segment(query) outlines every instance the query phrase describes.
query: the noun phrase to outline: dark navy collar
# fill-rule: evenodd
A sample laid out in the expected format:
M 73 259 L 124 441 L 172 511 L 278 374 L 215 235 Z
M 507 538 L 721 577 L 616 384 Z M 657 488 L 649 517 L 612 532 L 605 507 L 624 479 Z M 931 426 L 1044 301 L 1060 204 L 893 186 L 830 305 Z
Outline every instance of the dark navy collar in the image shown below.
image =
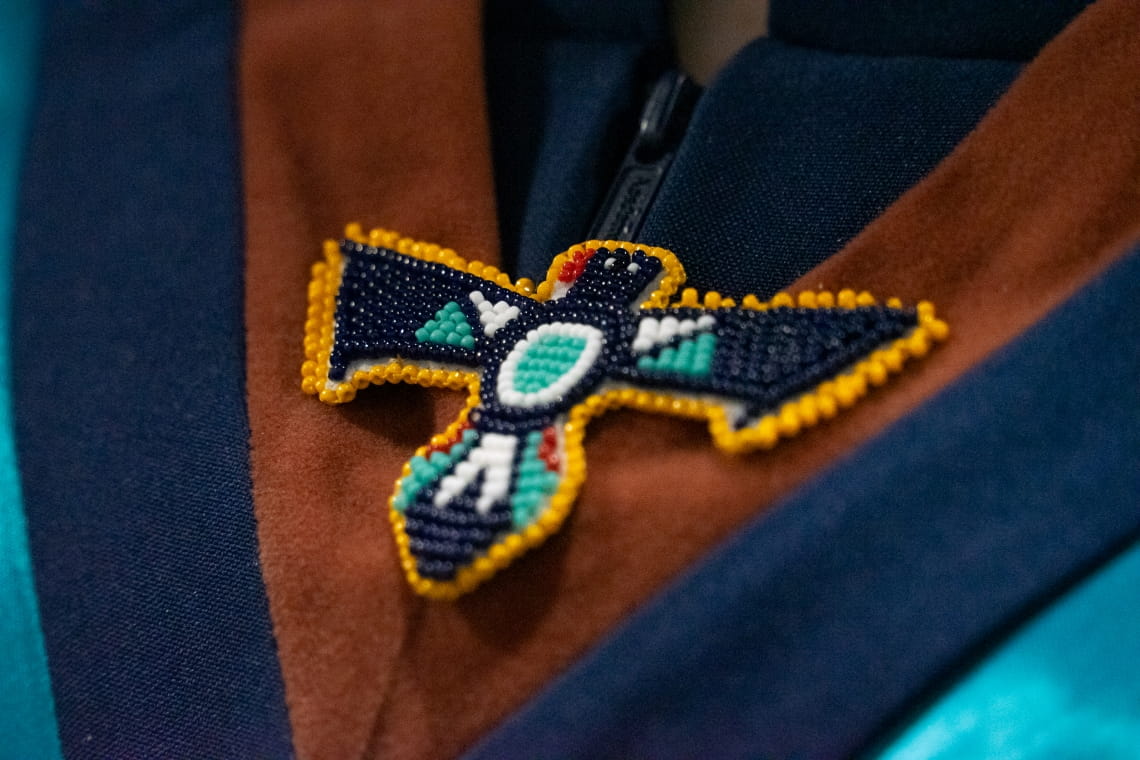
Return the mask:
M 771 0 L 770 30 L 773 37 L 795 44 L 866 55 L 913 55 L 962 58 L 983 58 L 1027 61 L 1092 1 L 1087 0 L 889 0 Z

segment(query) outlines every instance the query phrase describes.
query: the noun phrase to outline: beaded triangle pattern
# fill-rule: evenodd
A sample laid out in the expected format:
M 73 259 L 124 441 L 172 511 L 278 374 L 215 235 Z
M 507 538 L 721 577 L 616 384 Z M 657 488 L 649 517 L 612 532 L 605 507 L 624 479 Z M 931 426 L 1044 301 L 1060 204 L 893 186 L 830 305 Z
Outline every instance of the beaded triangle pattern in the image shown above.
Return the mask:
M 587 420 L 611 408 L 623 407 L 706 420 L 715 445 L 730 453 L 766 448 L 838 413 L 949 334 L 928 302 L 907 309 L 895 298 L 880 306 L 870 294 L 851 291 L 779 294 L 763 304 L 754 295 L 735 300 L 680 287 L 686 278 L 679 259 L 668 250 L 614 241 L 587 241 L 555 257 L 543 283 L 512 279 L 493 267 L 465 260 L 452 251 L 377 229 L 365 236 L 358 225 L 349 225 L 344 242 L 326 242 L 324 261 L 314 265 L 306 330 L 302 389 L 329 404 L 346 403 L 367 385 L 400 382 L 468 391 L 468 403 L 455 422 L 417 451 L 405 466 L 388 505 L 403 568 L 416 593 L 449 600 L 469 591 L 555 532 L 566 518 L 587 473 L 582 441 Z

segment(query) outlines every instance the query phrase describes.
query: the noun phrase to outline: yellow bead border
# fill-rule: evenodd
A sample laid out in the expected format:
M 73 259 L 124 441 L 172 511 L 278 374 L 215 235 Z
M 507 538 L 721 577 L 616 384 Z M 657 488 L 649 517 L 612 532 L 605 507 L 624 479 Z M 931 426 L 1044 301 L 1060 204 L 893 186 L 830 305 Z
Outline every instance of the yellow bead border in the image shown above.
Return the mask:
M 933 304 L 923 301 L 916 306 L 919 324 L 906 335 L 877 350 L 858 363 L 766 415 L 747 428 L 733 431 L 722 403 L 630 388 L 607 389 L 570 408 L 564 425 L 565 463 L 561 483 L 541 516 L 521 533 L 513 533 L 496 543 L 448 583 L 421 577 L 410 551 L 404 516 L 392 506 L 404 479 L 412 472 L 407 462 L 389 500 L 389 513 L 402 565 L 411 587 L 427 598 L 451 600 L 469 592 L 556 532 L 569 514 L 586 474 L 583 434 L 588 421 L 610 409 L 622 407 L 707 421 L 715 445 L 730 454 L 768 448 L 838 414 L 903 369 L 907 361 L 924 357 L 934 344 L 948 339 L 949 325 L 937 318 Z M 414 456 L 425 456 L 432 446 L 442 446 L 457 433 L 479 401 L 479 373 L 420 367 L 397 359 L 355 372 L 345 383 L 328 384 L 329 359 L 334 337 L 335 299 L 343 269 L 343 257 L 335 240 L 324 244 L 324 260 L 313 265 L 305 330 L 302 390 L 331 405 L 351 401 L 359 389 L 375 384 L 401 382 L 468 391 L 467 405 L 448 429 L 417 449 Z M 663 261 L 663 276 L 641 308 L 663 308 L 671 305 L 712 310 L 736 307 L 737 302 L 712 290 L 700 295 L 694 288 L 683 289 L 678 300 L 671 300 L 685 280 L 684 268 L 672 251 L 620 241 L 586 241 L 555 256 L 543 281 L 537 285 L 525 278 L 515 281 L 493 266 L 464 259 L 453 250 L 408 238 L 390 230 L 374 229 L 365 236 L 359 224 L 349 224 L 345 238 L 469 272 L 499 286 L 542 302 L 550 298 L 562 267 L 574 254 L 590 248 L 631 251 L 639 249 Z M 782 291 L 765 302 L 750 294 L 740 299 L 739 308 L 759 310 L 789 306 L 850 309 L 877 304 L 871 293 L 845 289 L 833 294 L 827 291 L 804 291 L 794 297 Z M 887 299 L 887 307 L 902 308 L 899 298 Z

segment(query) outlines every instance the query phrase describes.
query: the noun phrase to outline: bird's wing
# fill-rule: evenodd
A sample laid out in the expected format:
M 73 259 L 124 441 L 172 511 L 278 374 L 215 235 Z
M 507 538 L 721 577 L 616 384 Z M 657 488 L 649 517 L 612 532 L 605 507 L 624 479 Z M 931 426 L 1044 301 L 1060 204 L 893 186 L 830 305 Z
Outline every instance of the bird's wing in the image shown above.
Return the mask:
M 862 306 L 854 308 L 815 308 L 781 307 L 758 310 L 735 308 L 706 309 L 692 308 L 642 309 L 638 315 L 637 333 L 630 347 L 628 360 L 614 375 L 631 387 L 675 396 L 718 401 L 731 408 L 730 423 L 743 428 L 788 401 L 810 391 L 912 331 L 919 324 L 915 310 L 882 306 Z
M 478 370 L 477 352 L 501 326 L 521 313 L 539 307 L 533 299 L 450 264 L 406 255 L 390 249 L 346 240 L 326 264 L 331 287 L 326 289 L 336 303 L 330 314 L 332 332 L 327 361 L 329 382 L 337 383 L 349 380 L 353 372 L 395 360 L 435 369 Z

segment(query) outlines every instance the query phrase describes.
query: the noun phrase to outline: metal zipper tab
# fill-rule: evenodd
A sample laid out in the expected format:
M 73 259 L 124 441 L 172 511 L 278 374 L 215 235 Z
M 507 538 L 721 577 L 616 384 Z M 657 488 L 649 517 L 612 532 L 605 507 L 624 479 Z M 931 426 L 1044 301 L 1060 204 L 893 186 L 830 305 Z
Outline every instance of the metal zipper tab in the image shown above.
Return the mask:
M 659 79 L 641 113 L 638 132 L 594 221 L 589 234 L 590 239 L 634 240 L 674 158 L 702 89 L 681 72 L 668 72 Z

